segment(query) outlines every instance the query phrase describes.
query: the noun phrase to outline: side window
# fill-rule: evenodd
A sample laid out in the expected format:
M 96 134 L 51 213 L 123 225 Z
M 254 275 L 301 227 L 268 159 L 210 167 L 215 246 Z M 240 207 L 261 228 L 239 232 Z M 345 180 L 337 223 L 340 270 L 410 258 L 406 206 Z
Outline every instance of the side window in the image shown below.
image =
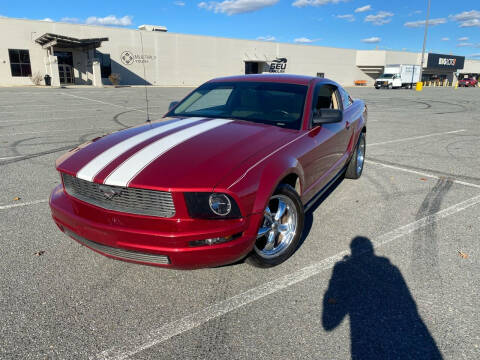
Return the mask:
M 342 109 L 340 101 L 340 96 L 338 95 L 338 91 L 336 87 L 332 85 L 319 85 L 316 92 L 316 101 L 314 101 L 314 110 L 325 109 L 337 109 L 341 110 Z
M 341 96 L 342 100 L 343 106 L 344 109 L 348 108 L 352 103 L 352 100 L 348 93 L 343 89 L 340 89 Z

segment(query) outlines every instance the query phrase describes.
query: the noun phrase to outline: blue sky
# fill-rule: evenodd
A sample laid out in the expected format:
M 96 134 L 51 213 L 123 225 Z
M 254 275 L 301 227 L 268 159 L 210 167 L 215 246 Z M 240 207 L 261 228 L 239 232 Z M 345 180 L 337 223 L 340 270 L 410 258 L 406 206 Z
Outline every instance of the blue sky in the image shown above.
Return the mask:
M 84 0 L 78 7 L 63 1 L 51 0 L 47 2 L 31 1 L 6 1 L 0 10 L 0 16 L 61 21 L 133 28 L 143 24 L 165 25 L 170 32 L 248 39 L 254 39 L 360 49 L 388 49 L 412 51 L 421 51 L 427 0 L 386 1 L 382 0 L 221 0 L 217 1 L 193 0 L 96 1 Z M 463 55 L 480 59 L 480 0 L 432 0 L 427 51 Z

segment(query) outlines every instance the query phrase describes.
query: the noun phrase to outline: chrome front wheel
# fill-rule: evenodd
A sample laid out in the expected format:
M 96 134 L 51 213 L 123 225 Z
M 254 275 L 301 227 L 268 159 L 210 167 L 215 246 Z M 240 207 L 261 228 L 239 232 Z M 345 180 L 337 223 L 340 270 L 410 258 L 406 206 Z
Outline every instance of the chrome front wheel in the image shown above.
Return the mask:
M 271 196 L 264 211 L 264 216 L 257 233 L 257 237 L 251 257 L 255 260 L 256 265 L 265 266 L 273 266 L 282 262 L 292 255 L 298 245 L 303 228 L 304 217 L 303 206 L 298 195 L 292 187 L 288 185 L 281 185 L 278 189 L 275 194 Z
M 297 219 L 298 217 L 296 209 L 291 199 L 284 195 L 279 194 L 272 196 L 265 210 L 263 223 L 257 234 L 257 240 L 254 249 L 261 257 L 270 258 L 277 256 L 287 249 L 295 236 L 297 229 Z

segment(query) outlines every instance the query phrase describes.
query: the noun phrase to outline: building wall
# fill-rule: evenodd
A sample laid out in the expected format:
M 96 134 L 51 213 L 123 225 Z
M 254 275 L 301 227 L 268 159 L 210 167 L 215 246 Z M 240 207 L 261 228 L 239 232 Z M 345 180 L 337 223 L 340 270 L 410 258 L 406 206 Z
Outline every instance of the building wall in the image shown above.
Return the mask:
M 362 71 L 358 66 L 383 66 L 387 64 L 412 63 L 420 64 L 420 54 L 415 53 L 378 50 L 363 51 L 358 50 L 280 43 L 169 33 L 143 31 L 128 29 L 4 18 L 0 18 L 0 85 L 31 85 L 30 78 L 11 77 L 8 49 L 28 49 L 30 54 L 32 73 L 50 73 L 47 63 L 47 51 L 33 41 L 46 32 L 78 38 L 108 37 L 109 41 L 103 42 L 98 51 L 110 55 L 112 63 L 112 72 L 121 75 L 121 84 L 147 84 L 167 86 L 196 86 L 214 77 L 243 74 L 245 70 L 245 61 L 270 61 L 278 57 L 288 58 L 286 72 L 315 76 L 318 72 L 344 85 L 353 85 L 354 80 L 366 80 L 371 84 L 372 78 Z M 94 54 L 73 50 L 76 82 L 80 84 L 91 84 L 93 76 L 91 66 Z M 480 72 L 480 61 L 466 61 L 471 72 Z M 129 53 L 131 62 L 122 62 L 122 54 Z

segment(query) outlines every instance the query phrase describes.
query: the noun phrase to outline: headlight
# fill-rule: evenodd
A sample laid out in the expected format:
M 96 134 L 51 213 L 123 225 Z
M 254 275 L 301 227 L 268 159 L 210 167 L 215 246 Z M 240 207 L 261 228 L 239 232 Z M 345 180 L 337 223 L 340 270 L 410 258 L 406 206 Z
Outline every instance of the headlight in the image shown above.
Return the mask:
M 227 195 L 219 193 L 214 193 L 209 196 L 209 205 L 211 210 L 216 214 L 221 216 L 225 216 L 228 215 L 231 211 L 231 202 Z
M 241 214 L 237 204 L 231 196 L 221 193 L 200 192 L 196 193 L 184 193 L 185 199 L 189 214 L 192 218 L 219 219 L 241 218 Z

